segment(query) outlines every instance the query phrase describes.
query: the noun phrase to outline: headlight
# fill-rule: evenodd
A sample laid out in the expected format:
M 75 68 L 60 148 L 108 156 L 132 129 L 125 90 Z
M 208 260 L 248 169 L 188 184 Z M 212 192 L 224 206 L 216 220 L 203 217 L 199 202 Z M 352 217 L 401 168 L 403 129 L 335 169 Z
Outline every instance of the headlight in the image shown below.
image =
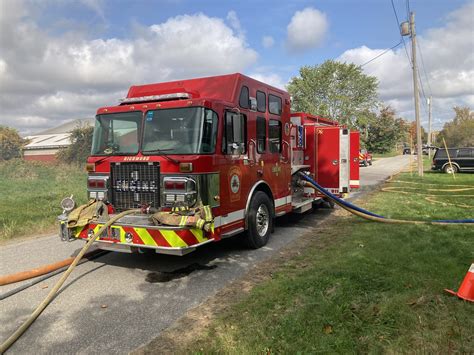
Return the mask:
M 73 199 L 71 198 L 73 197 L 72 195 L 69 197 L 64 198 L 61 202 L 61 207 L 64 211 L 69 212 L 73 210 L 75 206 L 75 203 Z
M 197 201 L 196 181 L 188 177 L 165 177 L 163 180 L 164 193 L 163 191 L 164 198 L 164 202 L 166 206 L 171 206 L 178 202 L 184 202 L 188 207 L 192 207 Z

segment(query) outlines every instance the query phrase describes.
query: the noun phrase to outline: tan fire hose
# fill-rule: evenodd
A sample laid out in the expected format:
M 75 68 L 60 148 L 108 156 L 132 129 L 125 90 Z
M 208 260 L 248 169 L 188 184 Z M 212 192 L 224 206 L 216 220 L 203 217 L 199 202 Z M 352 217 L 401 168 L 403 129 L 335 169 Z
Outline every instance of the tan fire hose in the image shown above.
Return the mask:
M 84 246 L 60 279 L 51 290 L 47 296 L 24 323 L 6 340 L 0 345 L 0 353 L 3 354 L 29 327 L 37 318 L 52 300 L 78 263 L 87 251 L 101 234 L 112 224 L 126 215 L 141 212 L 140 208 L 131 210 L 125 211 L 113 217 L 98 230 L 88 241 Z
M 69 265 L 74 261 L 75 257 L 71 257 L 60 261 L 46 265 L 30 270 L 2 276 L 0 276 L 0 286 L 6 285 L 26 280 L 47 274 L 62 268 Z M 103 251 L 97 249 L 85 254 L 83 258 L 89 258 L 94 256 L 98 253 Z

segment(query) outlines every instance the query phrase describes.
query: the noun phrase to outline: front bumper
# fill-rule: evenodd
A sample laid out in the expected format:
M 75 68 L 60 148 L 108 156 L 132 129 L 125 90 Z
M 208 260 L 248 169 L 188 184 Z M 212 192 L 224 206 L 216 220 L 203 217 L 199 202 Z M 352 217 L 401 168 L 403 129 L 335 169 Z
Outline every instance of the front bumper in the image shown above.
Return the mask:
M 176 255 L 183 255 L 193 251 L 198 247 L 215 240 L 214 228 L 212 225 L 210 233 L 197 228 L 194 228 L 162 225 L 158 226 L 151 224 L 146 216 L 126 216 L 106 229 L 97 240 L 98 247 L 102 249 L 130 253 L 137 252 L 145 248 L 154 250 L 156 253 Z M 67 240 L 64 235 L 65 230 L 69 233 L 68 239 L 80 239 L 87 240 L 103 226 L 106 221 L 97 220 L 82 227 L 65 228 L 65 222 L 61 221 L 60 231 L 62 240 Z

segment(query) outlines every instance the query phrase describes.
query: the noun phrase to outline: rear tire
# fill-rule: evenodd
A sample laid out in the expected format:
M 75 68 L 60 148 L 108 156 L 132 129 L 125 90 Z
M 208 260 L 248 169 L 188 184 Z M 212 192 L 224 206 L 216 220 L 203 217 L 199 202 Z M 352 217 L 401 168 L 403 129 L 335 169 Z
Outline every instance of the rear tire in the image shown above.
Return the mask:
M 447 164 L 444 168 L 443 171 L 448 174 L 457 173 L 458 173 L 459 170 L 456 165 L 452 165 L 452 169 L 450 165 L 451 164 Z
M 245 237 L 245 242 L 248 247 L 254 249 L 260 248 L 267 244 L 273 229 L 273 223 L 274 219 L 273 212 L 273 205 L 268 195 L 261 191 L 257 191 L 252 198 L 250 204 L 248 214 L 248 228 Z

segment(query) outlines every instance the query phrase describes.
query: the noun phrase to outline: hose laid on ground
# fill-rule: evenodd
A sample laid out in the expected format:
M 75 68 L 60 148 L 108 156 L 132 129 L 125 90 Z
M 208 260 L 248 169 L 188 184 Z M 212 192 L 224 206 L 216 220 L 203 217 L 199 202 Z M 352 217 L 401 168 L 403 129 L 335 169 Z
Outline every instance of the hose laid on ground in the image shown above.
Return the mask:
M 0 286 L 6 285 L 26 280 L 46 274 L 50 273 L 57 270 L 65 267 L 69 265 L 74 261 L 74 257 L 70 257 L 61 261 L 51 264 L 39 267 L 28 271 L 24 271 L 13 274 L 2 276 L 0 276 Z M 102 251 L 98 249 L 88 253 L 84 255 L 84 258 L 90 258 Z
M 352 204 L 339 198 L 321 186 L 310 177 L 299 171 L 299 176 L 306 180 L 308 186 L 314 188 L 333 201 L 341 207 L 346 210 L 362 218 L 374 221 L 385 223 L 411 224 L 446 225 L 456 224 L 457 225 L 474 225 L 474 219 L 452 220 L 442 220 L 422 221 L 404 220 L 387 218 L 383 216 L 375 214 Z
M 441 201 L 436 200 L 437 197 L 459 198 L 460 197 L 474 197 L 474 195 L 464 194 L 449 195 L 443 194 L 429 194 L 421 193 L 413 191 L 404 191 L 407 190 L 417 190 L 417 187 L 395 186 L 389 186 L 381 189 L 382 192 L 397 193 L 399 194 L 416 195 L 424 196 L 425 200 L 431 203 L 436 204 L 450 205 L 462 208 L 474 208 L 474 205 L 470 205 L 459 203 L 452 203 Z M 453 192 L 470 190 L 474 190 L 474 188 L 466 188 L 464 189 L 427 189 L 427 191 Z
M 0 301 L 12 296 L 47 279 L 52 277 L 65 271 L 66 271 L 70 263 L 56 270 L 54 270 L 46 274 L 20 286 L 4 293 L 0 294 Z M 109 251 L 101 250 L 97 249 L 98 252 L 91 255 L 87 256 L 87 253 L 83 258 L 83 259 L 78 262 L 78 266 L 88 261 L 93 260 L 102 256 L 110 252 Z
M 442 189 L 436 189 L 430 188 L 426 190 L 431 194 L 420 193 L 411 191 L 403 191 L 406 190 L 417 190 L 417 187 L 407 186 L 391 186 L 382 188 L 381 191 L 386 192 L 391 192 L 405 194 L 414 194 L 418 195 L 423 196 L 425 200 L 433 204 L 437 204 L 453 206 L 463 208 L 474 208 L 474 205 L 472 205 L 461 203 L 454 203 L 443 201 L 436 200 L 439 197 L 457 198 L 462 197 L 474 197 L 471 193 L 470 195 L 458 194 L 454 195 L 434 194 L 430 192 L 460 192 L 474 190 L 474 187 L 471 185 L 447 184 L 446 183 L 445 187 L 452 187 L 454 188 Z M 415 185 L 432 186 L 438 186 L 437 184 L 433 184 L 416 182 L 396 180 L 392 180 L 391 178 L 386 182 L 393 183 L 398 183 Z
M 126 215 L 141 212 L 140 208 L 131 210 L 125 211 L 113 217 L 98 230 L 88 241 L 84 246 L 66 271 L 51 290 L 47 296 L 24 323 L 6 340 L 0 345 L 0 353 L 3 354 L 29 327 L 37 318 L 52 300 L 85 253 L 102 233 L 112 224 Z

